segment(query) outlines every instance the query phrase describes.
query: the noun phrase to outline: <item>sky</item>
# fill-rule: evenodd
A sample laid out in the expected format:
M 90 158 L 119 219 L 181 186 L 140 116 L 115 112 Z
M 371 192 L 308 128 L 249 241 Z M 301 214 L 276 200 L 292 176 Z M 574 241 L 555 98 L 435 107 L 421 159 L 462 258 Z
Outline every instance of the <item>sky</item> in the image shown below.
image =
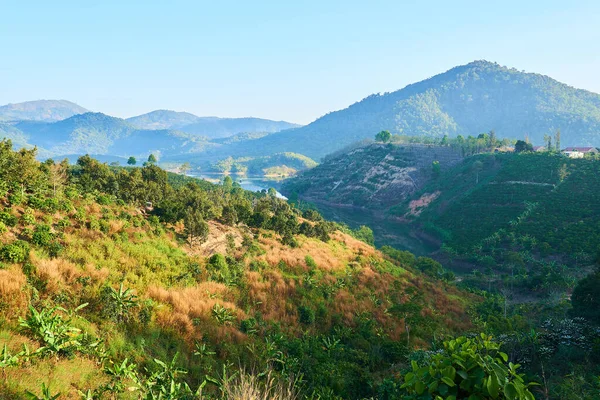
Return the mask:
M 502 2 L 429 0 L 412 1 L 394 0 L 211 1 L 57 0 L 0 0 L 0 104 L 42 99 L 67 99 L 88 109 L 120 117 L 128 117 L 159 109 L 186 111 L 201 116 L 241 117 L 251 116 L 306 124 L 329 112 L 341 109 L 373 93 L 392 91 L 474 60 L 484 59 L 521 70 L 545 74 L 570 85 L 600 93 L 600 1 L 506 0 Z

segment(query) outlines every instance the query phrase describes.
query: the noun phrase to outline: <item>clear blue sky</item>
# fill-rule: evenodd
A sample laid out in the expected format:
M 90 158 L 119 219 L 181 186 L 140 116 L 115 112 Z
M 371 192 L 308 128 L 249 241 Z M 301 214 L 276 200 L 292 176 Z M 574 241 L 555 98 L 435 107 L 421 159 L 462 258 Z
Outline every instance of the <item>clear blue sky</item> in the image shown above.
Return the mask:
M 164 108 L 204 115 L 231 116 L 253 116 L 307 123 L 328 112 L 343 108 L 374 92 L 393 91 L 451 68 L 478 59 L 485 59 L 522 70 L 543 73 L 576 87 L 600 92 L 600 1 L 509 0 L 494 2 L 480 1 L 365 1 L 311 1 L 176 1 L 88 0 L 82 1 L 0 0 L 0 104 L 39 99 L 68 99 L 94 111 L 125 117 Z

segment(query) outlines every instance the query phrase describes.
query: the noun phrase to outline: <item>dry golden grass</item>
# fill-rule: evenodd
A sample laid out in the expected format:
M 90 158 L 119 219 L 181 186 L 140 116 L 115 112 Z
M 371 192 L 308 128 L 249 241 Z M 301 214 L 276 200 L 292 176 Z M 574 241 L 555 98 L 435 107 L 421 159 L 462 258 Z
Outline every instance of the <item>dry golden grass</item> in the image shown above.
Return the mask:
M 90 264 L 86 264 L 83 268 L 69 261 L 61 258 L 51 259 L 47 259 L 41 258 L 34 250 L 30 254 L 30 261 L 36 268 L 36 273 L 37 277 L 46 283 L 46 290 L 51 293 L 55 293 L 59 291 L 70 287 L 76 289 L 79 287 L 77 280 L 82 277 L 90 277 L 93 283 L 100 283 L 106 280 L 110 272 L 105 268 L 99 270 L 95 268 Z
M 290 381 L 286 383 L 276 381 L 270 371 L 263 379 L 259 379 L 255 374 L 250 374 L 245 371 L 241 370 L 235 379 L 227 380 L 223 388 L 226 394 L 226 398 L 230 400 L 294 400 L 300 398 L 298 391 L 295 387 L 294 382 Z
M 6 316 L 9 318 L 16 318 L 27 304 L 27 295 L 24 291 L 26 283 L 26 278 L 19 267 L 15 265 L 11 265 L 8 269 L 0 270 L 0 298 L 1 302 L 8 306 L 7 309 L 8 313 Z
M 213 282 L 204 282 L 194 287 L 166 289 L 161 287 L 153 286 L 148 289 L 148 296 L 153 299 L 161 303 L 169 305 L 170 309 L 166 309 L 160 310 L 157 314 L 157 322 L 162 325 L 174 328 L 181 332 L 186 339 L 198 338 L 200 334 L 199 329 L 194 326 L 194 321 L 202 321 L 207 323 L 213 319 L 212 314 L 213 307 L 218 304 L 232 311 L 238 320 L 243 319 L 246 317 L 244 312 L 236 307 L 234 303 L 226 299 L 231 296 L 230 290 L 224 285 Z
M 294 248 L 284 245 L 275 237 L 262 237 L 259 239 L 260 245 L 266 253 L 260 258 L 271 265 L 277 265 L 280 261 L 284 261 L 288 266 L 301 266 L 306 267 L 305 258 L 308 254 L 313 258 L 319 268 L 328 271 L 338 271 L 344 268 L 360 254 L 367 256 L 376 254 L 376 250 L 364 243 L 343 233 L 337 231 L 331 235 L 334 240 L 327 243 L 314 238 L 298 238 L 299 247 Z

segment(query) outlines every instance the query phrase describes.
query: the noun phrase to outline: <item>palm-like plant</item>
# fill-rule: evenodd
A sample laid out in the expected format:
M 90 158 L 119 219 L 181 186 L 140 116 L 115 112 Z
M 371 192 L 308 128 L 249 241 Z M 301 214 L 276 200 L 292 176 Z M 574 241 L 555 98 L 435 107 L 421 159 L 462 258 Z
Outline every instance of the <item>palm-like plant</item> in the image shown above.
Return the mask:
M 110 300 L 111 312 L 118 322 L 125 322 L 129 316 L 130 310 L 138 305 L 137 297 L 130 288 L 125 289 L 122 282 L 118 290 L 116 290 L 110 286 L 108 290 Z
M 19 318 L 20 327 L 31 335 L 36 339 L 41 342 L 42 346 L 36 352 L 53 354 L 66 353 L 81 347 L 81 340 L 84 336 L 81 330 L 70 325 L 71 319 L 64 319 L 63 316 L 57 313 L 58 311 L 67 312 L 64 308 L 58 307 L 45 308 L 39 311 L 30 305 L 29 308 L 29 313 L 25 319 Z M 87 303 L 75 309 L 77 311 L 87 306 Z
M 55 400 L 59 398 L 60 394 L 61 393 L 58 393 L 54 395 L 51 394 L 50 390 L 51 389 L 44 384 L 46 383 L 42 383 L 42 393 L 41 397 L 39 397 L 35 394 L 29 391 L 25 392 L 28 399 L 33 400 Z

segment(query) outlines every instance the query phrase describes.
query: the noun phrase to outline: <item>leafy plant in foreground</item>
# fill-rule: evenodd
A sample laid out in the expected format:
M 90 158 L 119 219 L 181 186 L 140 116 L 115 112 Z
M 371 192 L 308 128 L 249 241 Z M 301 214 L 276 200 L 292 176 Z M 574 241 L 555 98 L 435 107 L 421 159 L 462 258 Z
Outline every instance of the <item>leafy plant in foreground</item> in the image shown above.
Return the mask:
M 525 383 L 523 376 L 517 373 L 518 366 L 508 362 L 508 355 L 499 351 L 500 344 L 492 341 L 490 337 L 482 334 L 474 338 L 461 337 L 444 343 L 445 352 L 434 355 L 426 366 L 419 366 L 416 361 L 412 361 L 412 372 L 407 373 L 401 388 L 406 394 L 405 399 L 444 399 L 448 400 L 465 399 L 518 399 L 535 400 L 529 388 L 534 383 Z

